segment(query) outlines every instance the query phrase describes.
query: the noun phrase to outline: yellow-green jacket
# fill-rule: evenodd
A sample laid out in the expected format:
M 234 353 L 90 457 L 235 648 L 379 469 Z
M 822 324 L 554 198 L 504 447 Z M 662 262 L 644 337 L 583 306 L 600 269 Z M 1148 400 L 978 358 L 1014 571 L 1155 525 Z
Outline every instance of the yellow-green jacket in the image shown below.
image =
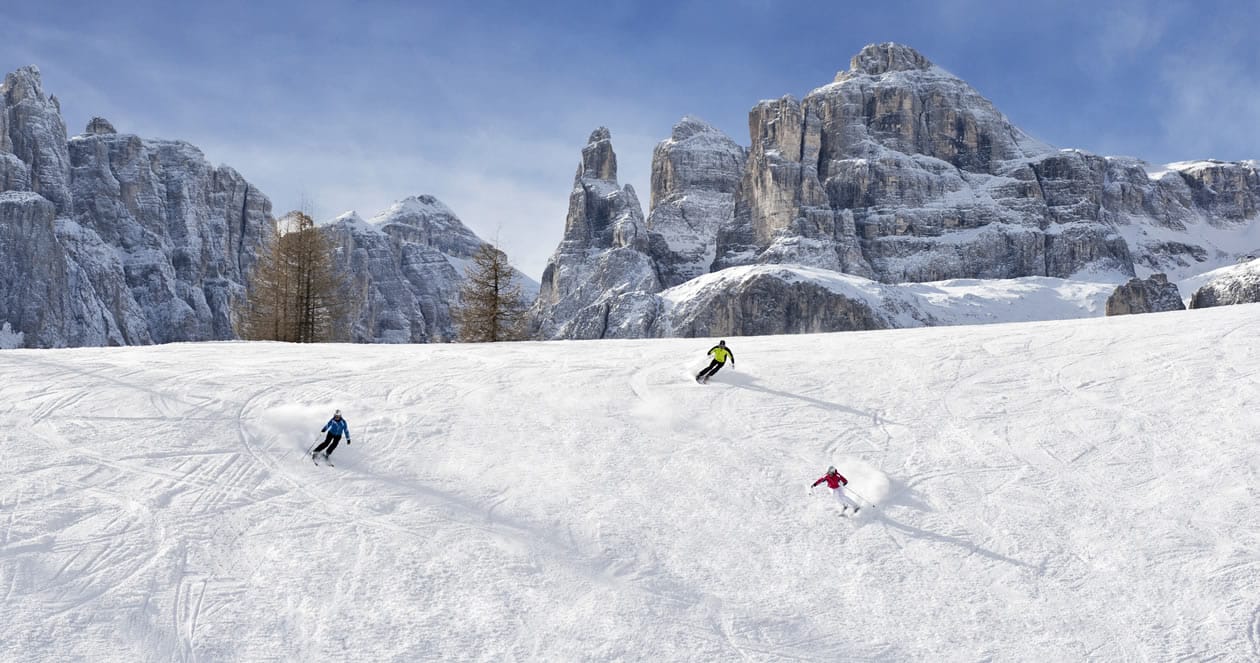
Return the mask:
M 729 359 L 733 364 L 733 353 L 727 347 L 718 345 L 710 349 L 709 353 L 707 354 L 720 363 L 724 363 Z

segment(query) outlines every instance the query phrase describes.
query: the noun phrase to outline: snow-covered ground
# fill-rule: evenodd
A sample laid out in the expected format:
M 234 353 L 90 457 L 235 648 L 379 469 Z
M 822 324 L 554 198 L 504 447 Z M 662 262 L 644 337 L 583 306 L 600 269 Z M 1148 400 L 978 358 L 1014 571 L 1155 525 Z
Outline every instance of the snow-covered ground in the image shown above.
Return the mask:
M 962 661 L 1253 661 L 1260 658 L 1260 460 L 1256 450 L 1260 395 L 1260 305 L 1117 318 L 728 340 L 738 359 L 705 387 L 692 383 L 709 339 L 404 346 L 310 346 L 234 343 L 0 352 L 4 463 L 0 483 L 0 659 L 18 661 L 809 660 Z M 806 492 L 830 462 L 839 466 L 858 493 L 878 503 L 855 519 L 841 518 L 830 496 Z M 335 407 L 346 412 L 354 443 L 336 451 L 337 468 L 316 467 L 301 455 Z

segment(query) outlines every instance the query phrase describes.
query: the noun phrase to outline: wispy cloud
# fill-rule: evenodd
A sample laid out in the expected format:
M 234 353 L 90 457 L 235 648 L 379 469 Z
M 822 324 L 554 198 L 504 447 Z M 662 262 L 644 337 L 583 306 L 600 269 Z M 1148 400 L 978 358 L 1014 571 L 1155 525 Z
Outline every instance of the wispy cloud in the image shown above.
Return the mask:
M 1172 152 L 1185 155 L 1180 158 L 1260 159 L 1260 74 L 1251 63 L 1232 58 L 1228 52 L 1212 49 L 1220 58 L 1204 58 L 1203 53 L 1183 54 L 1168 57 L 1161 68 L 1161 78 L 1166 86 L 1165 103 L 1160 113 L 1160 122 L 1164 132 L 1163 141 Z

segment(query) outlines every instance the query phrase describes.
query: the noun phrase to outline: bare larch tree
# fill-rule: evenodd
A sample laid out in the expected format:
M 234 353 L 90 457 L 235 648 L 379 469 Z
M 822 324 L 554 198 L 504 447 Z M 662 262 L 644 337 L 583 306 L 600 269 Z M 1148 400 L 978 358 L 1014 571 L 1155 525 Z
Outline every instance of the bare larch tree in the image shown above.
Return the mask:
M 460 290 L 460 302 L 452 306 L 451 315 L 458 328 L 458 339 L 463 342 L 492 342 L 522 340 L 525 336 L 526 306 L 519 283 L 505 253 L 492 244 L 484 244 L 474 255 L 466 271 L 466 278 Z
M 347 286 L 345 278 L 335 265 L 334 248 L 326 235 L 318 229 L 310 215 L 294 210 L 278 220 L 274 231 L 250 278 L 246 296 L 237 306 L 235 318 L 238 334 L 244 339 L 310 343 L 346 340 L 346 317 L 349 311 L 345 301 Z

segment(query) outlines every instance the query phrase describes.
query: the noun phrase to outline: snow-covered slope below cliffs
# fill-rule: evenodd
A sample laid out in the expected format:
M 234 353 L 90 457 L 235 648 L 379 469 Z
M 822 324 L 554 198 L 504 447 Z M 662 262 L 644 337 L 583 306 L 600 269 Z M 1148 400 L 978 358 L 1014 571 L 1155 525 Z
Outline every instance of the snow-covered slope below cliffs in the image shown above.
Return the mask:
M 799 333 L 1067 319 L 1102 316 L 1107 298 L 1115 288 L 1114 282 L 1090 282 L 1044 277 L 1028 277 L 1000 280 L 960 279 L 928 283 L 888 284 L 817 268 L 789 265 L 763 265 L 728 268 L 661 292 L 665 311 L 655 328 L 658 336 L 750 335 L 780 333 Z
M 1218 268 L 1231 266 L 1248 256 L 1260 256 L 1260 164 L 1254 161 L 1228 162 L 1201 160 L 1180 162 L 1159 166 L 1143 165 L 1151 183 L 1144 194 L 1163 214 L 1158 216 L 1122 213 L 1117 215 L 1116 229 L 1125 239 L 1134 255 L 1137 274 L 1143 278 L 1155 272 L 1165 272 L 1172 281 L 1184 281 Z
M 1183 281 L 1180 287 L 1181 294 L 1186 297 L 1187 306 L 1195 308 L 1260 302 L 1260 258 L 1229 266 L 1221 268 Z
M 417 346 L 222 343 L 0 352 L 0 401 L 6 404 L 0 528 L 0 652 L 13 661 L 415 661 L 420 660 L 823 661 L 1257 660 L 1260 601 L 1260 494 L 1254 436 L 1260 424 L 1260 305 L 1247 305 L 1119 318 L 728 340 L 739 359 L 703 387 L 690 380 L 714 339 L 688 339 Z M 335 407 L 346 413 L 353 442 L 334 453 L 335 468 L 317 467 L 301 456 Z M 826 490 L 807 491 L 830 463 L 844 471 L 854 493 L 877 503 L 843 519 Z
M 412 343 L 453 340 L 458 331 L 451 317 L 451 306 L 459 301 L 459 291 L 475 254 L 485 243 L 446 206 L 434 197 L 425 195 L 405 198 L 366 222 L 353 211 L 343 214 L 324 226 L 339 250 L 338 259 L 350 275 L 352 300 L 356 311 L 351 336 L 355 342 L 386 343 Z M 532 302 L 537 295 L 538 283 L 517 270 L 515 274 L 522 289 L 524 303 Z

